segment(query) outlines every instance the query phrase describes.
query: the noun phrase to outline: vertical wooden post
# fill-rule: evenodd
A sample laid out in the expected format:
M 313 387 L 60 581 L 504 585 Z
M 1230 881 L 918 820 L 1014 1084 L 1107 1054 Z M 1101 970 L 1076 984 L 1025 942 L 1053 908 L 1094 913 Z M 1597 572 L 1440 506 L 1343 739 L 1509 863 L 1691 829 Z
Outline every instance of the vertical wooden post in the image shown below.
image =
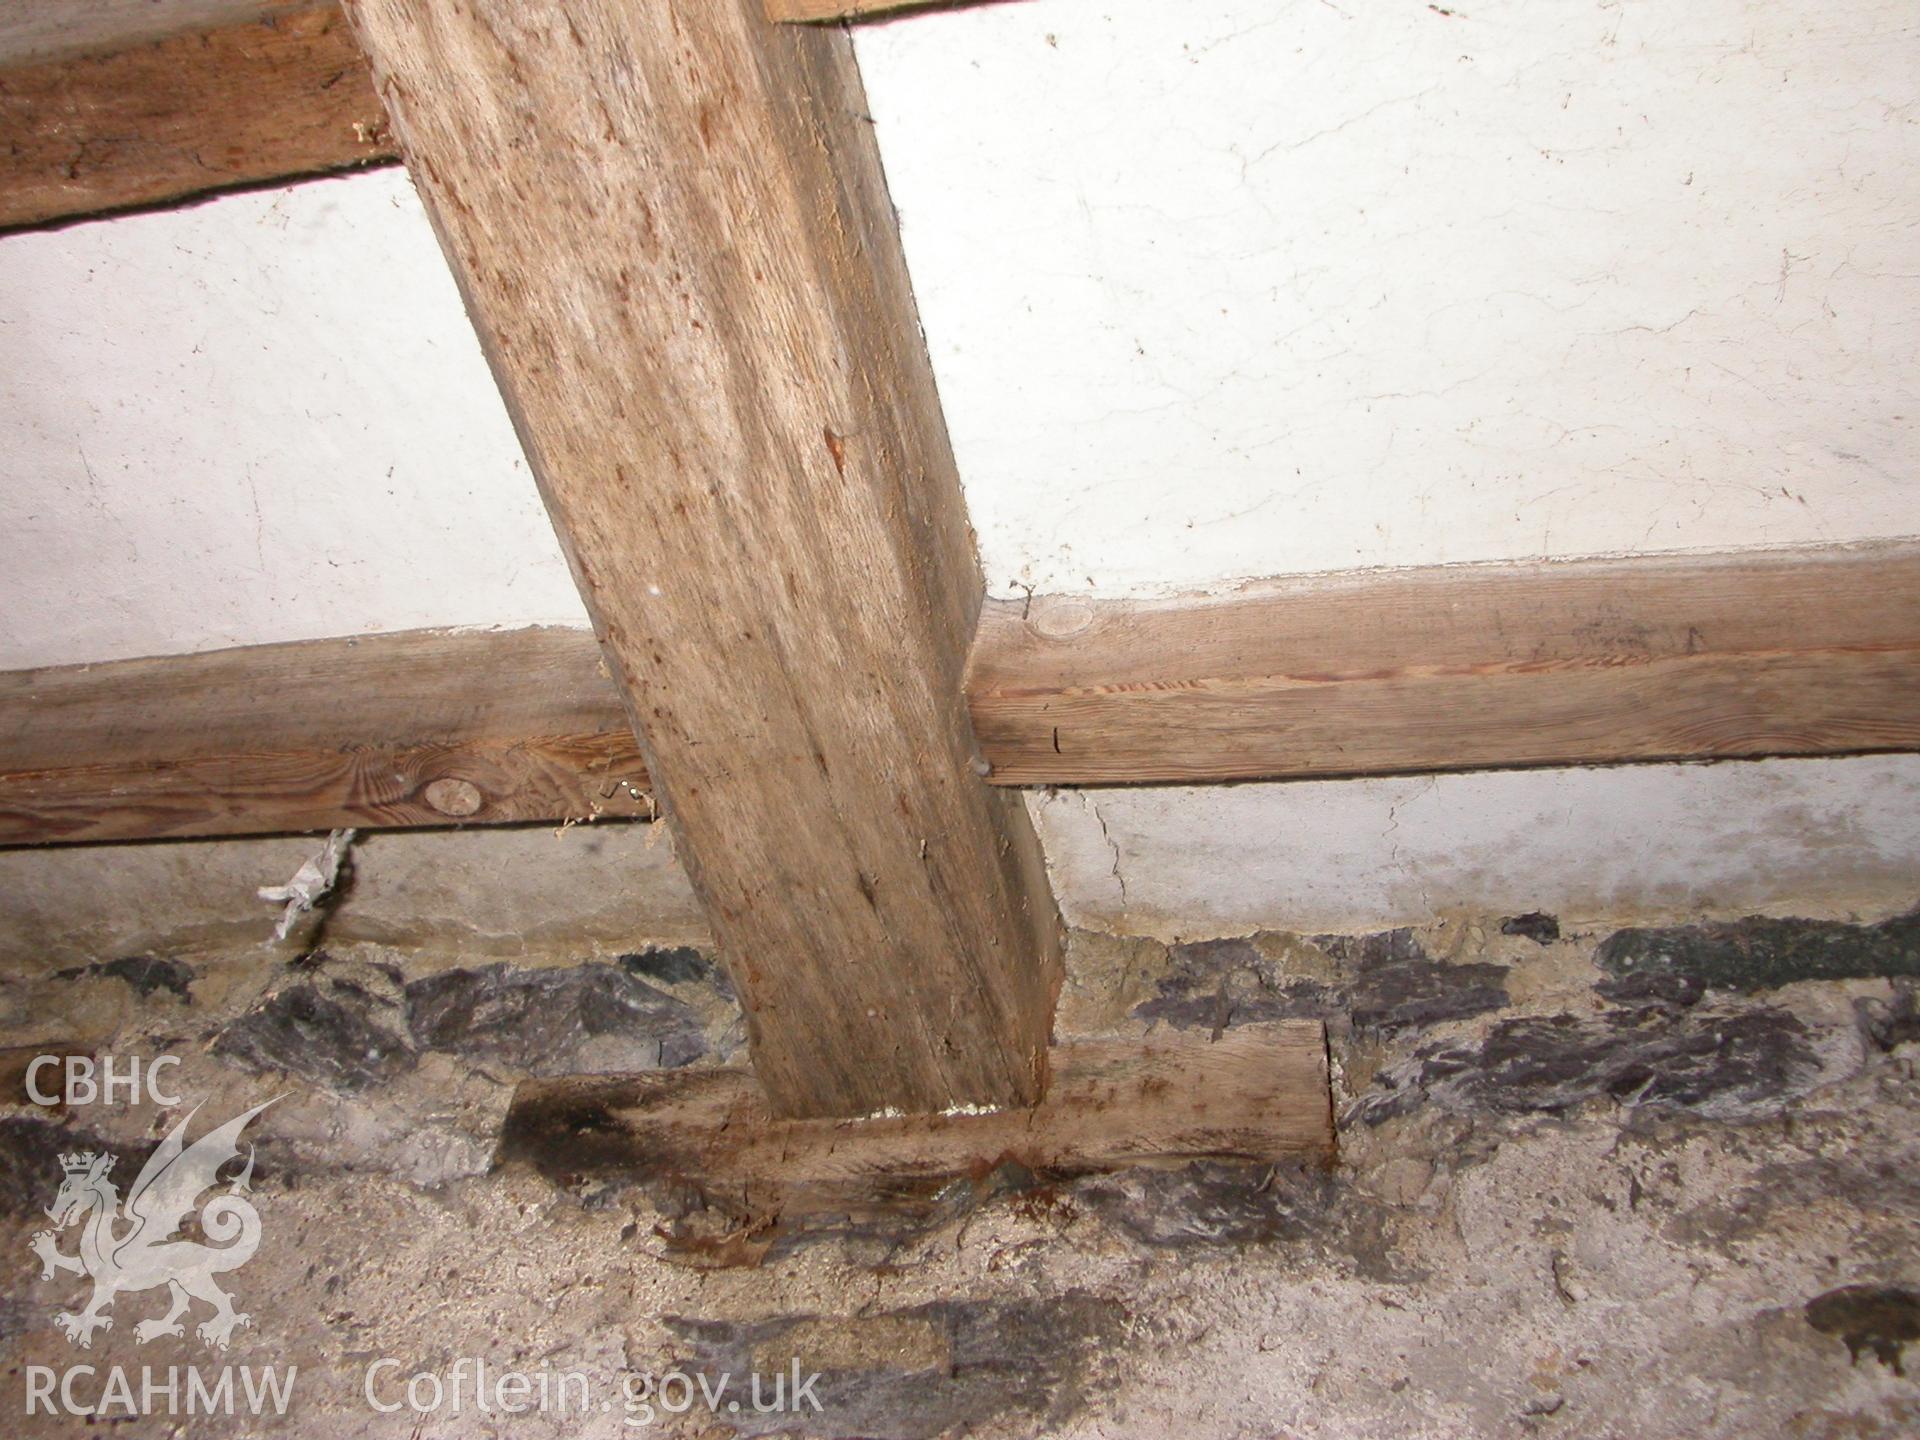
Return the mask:
M 1032 1103 L 1041 1094 L 1058 961 L 1058 923 L 1022 802 L 980 783 L 960 685 L 982 584 L 849 41 L 840 32 L 768 25 L 756 0 L 350 0 L 348 10 L 473 316 L 623 693 L 666 813 L 748 1012 L 755 1067 L 776 1114 L 814 1116 Z

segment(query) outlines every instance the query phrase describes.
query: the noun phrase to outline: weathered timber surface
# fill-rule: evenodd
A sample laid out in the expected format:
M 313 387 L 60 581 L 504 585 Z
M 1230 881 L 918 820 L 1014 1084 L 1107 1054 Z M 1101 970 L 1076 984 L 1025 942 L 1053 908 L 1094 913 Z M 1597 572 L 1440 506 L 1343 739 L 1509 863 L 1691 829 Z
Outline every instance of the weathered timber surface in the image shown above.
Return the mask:
M 162 11 L 123 13 L 125 34 L 96 23 L 84 32 L 86 48 L 41 58 L 0 59 L 0 229 L 165 203 L 236 186 L 311 176 L 397 157 L 366 65 L 337 6 L 257 7 L 257 13 L 204 13 L 190 6 L 179 16 L 182 29 L 154 33 Z M 61 48 L 56 34 L 31 37 L 37 49 Z
M 1206 1032 L 1163 1032 L 1141 1039 L 1076 1042 L 1055 1049 L 1051 1090 L 1039 1106 L 993 1113 L 798 1120 L 776 1120 L 751 1075 L 736 1069 L 697 1069 L 526 1081 L 518 1088 L 503 1133 L 499 1156 L 564 1176 L 605 1175 L 682 1185 L 762 1216 L 923 1198 L 944 1182 L 1014 1163 L 1038 1177 L 1062 1177 L 1136 1164 L 1221 1156 L 1277 1162 L 1328 1159 L 1333 1143 L 1324 1027 L 1315 1020 L 1239 1026 L 1212 1040 Z
M 1638 558 L 1313 577 L 1249 587 L 1229 595 L 1165 601 L 1053 599 L 988 604 L 978 629 L 967 686 L 975 727 L 994 782 L 1008 785 L 1203 781 L 1642 760 L 1837 753 L 1920 748 L 1920 546 L 1900 543 L 1830 549 Z
M 629 709 L 668 821 L 745 1006 L 756 1067 L 774 1110 L 799 1117 L 1029 1103 L 1040 1096 L 1059 961 L 1058 922 L 1025 809 L 979 783 L 960 681 L 983 587 L 848 37 L 831 29 L 772 26 L 749 0 L 588 0 L 588 4 L 354 0 L 347 7 L 480 334 Z
M 239 648 L 202 654 L 0 673 L 0 844 L 94 841 L 404 826 L 574 820 L 651 814 L 647 772 L 590 632 L 535 628 L 511 632 L 417 632 Z

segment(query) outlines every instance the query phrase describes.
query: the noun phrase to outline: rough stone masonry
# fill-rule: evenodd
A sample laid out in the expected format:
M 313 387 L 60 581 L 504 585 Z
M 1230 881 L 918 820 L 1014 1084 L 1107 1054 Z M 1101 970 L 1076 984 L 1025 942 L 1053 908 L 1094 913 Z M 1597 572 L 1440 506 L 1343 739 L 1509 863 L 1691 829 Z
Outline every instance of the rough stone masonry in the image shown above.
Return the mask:
M 116 1415 L 22 1414 L 28 1374 L 94 1366 L 73 1399 L 95 1405 L 111 1367 L 297 1366 L 286 1417 L 215 1414 L 171 1422 L 192 1435 L 415 1436 L 1328 1436 L 1854 1436 L 1920 1434 L 1920 917 L 1719 921 L 1649 929 L 1531 916 L 1462 917 L 1417 930 L 1328 937 L 1270 933 L 1182 944 L 1078 932 L 1058 1024 L 1062 1036 L 1221 1028 L 1291 1015 L 1325 1018 L 1332 1035 L 1341 1154 L 1332 1170 L 1294 1172 L 1216 1161 L 1054 1182 L 1009 1168 L 960 1183 L 911 1213 L 790 1220 L 732 1213 L 726 1199 L 569 1176 L 564 1153 L 495 1169 L 492 1149 L 514 1082 L 525 1075 L 744 1062 L 739 1012 L 721 972 L 700 944 L 514 943 L 354 930 L 280 951 L 198 926 L 173 944 L 10 955 L 0 993 L 0 1044 L 181 1058 L 167 1085 L 182 1103 L 37 1107 L 12 1079 L 0 1125 L 0 1374 L 23 1436 L 93 1434 Z M 55 1326 L 86 1288 L 29 1253 L 71 1152 L 113 1150 L 123 1187 L 192 1105 L 209 1124 L 275 1097 L 250 1132 L 260 1250 L 230 1281 L 248 1321 L 218 1357 L 188 1332 L 139 1343 L 134 1326 L 165 1308 L 163 1291 L 120 1296 L 114 1325 L 81 1352 Z M 476 1407 L 475 1362 L 489 1375 L 578 1375 L 589 1403 L 563 1412 Z M 708 1406 L 700 1380 L 818 1376 L 799 1409 Z M 636 1381 L 675 1374 L 689 1386 L 632 1403 Z

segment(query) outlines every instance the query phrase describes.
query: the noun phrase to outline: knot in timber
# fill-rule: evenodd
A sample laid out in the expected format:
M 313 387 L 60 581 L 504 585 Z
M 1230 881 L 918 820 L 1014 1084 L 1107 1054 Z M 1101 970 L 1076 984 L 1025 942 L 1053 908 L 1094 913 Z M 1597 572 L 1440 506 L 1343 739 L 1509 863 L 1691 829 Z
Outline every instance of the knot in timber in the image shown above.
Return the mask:
M 434 811 L 450 817 L 463 818 L 476 814 L 484 805 L 484 797 L 479 788 L 467 780 L 448 777 L 430 782 L 424 789 L 424 800 Z
M 1083 599 L 1061 598 L 1035 601 L 1027 621 L 1036 633 L 1051 639 L 1066 639 L 1082 632 L 1093 624 L 1095 617 L 1094 607 Z

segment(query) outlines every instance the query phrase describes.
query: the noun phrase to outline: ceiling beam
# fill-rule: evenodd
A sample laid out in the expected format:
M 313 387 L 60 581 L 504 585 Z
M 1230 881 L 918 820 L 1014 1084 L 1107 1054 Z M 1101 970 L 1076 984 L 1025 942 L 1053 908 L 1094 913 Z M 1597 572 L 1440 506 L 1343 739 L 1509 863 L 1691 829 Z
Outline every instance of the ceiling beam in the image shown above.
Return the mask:
M 334 0 L 172 0 L 166 5 L 77 4 L 72 0 L 9 0 L 0 27 L 0 230 L 41 226 L 187 200 L 236 187 L 302 179 L 399 158 L 364 60 Z M 765 13 L 774 21 L 846 20 L 929 6 L 928 0 L 766 0 Z
M 650 814 L 647 773 L 591 634 L 566 628 L 505 632 L 418 632 L 240 648 L 204 654 L 0 673 L 0 844 L 127 840 L 331 829 L 575 820 Z
M 776 1114 L 821 1117 L 1032 1103 L 1044 1090 L 1060 926 L 1024 805 L 981 784 L 959 681 L 983 587 L 849 40 L 836 30 L 769 26 L 754 0 L 351 0 L 348 11 L 478 330 L 633 720 L 661 806 L 743 1001 L 757 1075 Z
M 1084 601 L 1053 597 L 987 604 L 976 639 L 968 694 L 993 782 L 1031 785 L 1209 781 L 1920 749 L 1920 549 L 1899 545 L 1392 572 L 1263 584 L 1220 597 L 1164 602 Z M 0 844 L 264 833 L 330 828 L 575 820 L 649 813 L 649 777 L 591 632 L 539 628 L 520 632 L 411 632 L 0 674 Z
M 0 65 L 0 229 L 22 227 L 170 202 L 233 187 L 321 174 L 396 157 L 367 67 L 335 5 L 255 6 L 250 14 L 199 6 L 116 10 L 113 25 L 96 22 L 67 36 L 45 24 L 33 31 L 15 23 Z M 181 29 L 158 30 L 155 15 L 174 16 Z
M 1584 763 L 1920 749 L 1920 545 L 1898 543 L 1813 550 L 1611 559 L 1318 576 L 1248 587 L 1220 596 L 1154 601 L 1046 597 L 990 604 L 982 615 L 967 681 L 970 710 L 994 782 L 1009 785 L 1219 781 Z

